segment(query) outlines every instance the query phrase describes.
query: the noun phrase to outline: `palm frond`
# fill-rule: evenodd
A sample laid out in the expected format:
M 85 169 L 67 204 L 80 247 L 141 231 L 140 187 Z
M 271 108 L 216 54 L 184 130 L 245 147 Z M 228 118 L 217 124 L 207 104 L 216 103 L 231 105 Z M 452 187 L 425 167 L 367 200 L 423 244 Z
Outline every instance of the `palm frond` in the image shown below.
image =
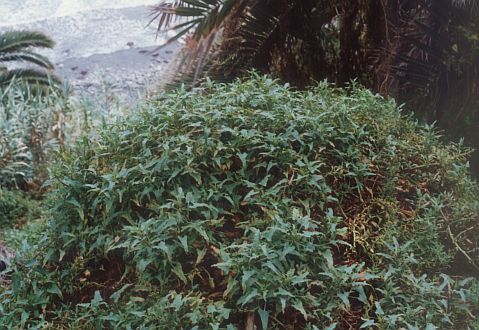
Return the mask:
M 165 1 L 151 8 L 151 19 L 148 25 L 150 25 L 157 20 L 157 34 L 163 30 L 174 30 L 178 33 L 166 43 L 169 43 L 178 39 L 189 31 L 193 31 L 197 39 L 205 36 L 211 33 L 211 31 L 221 25 L 224 19 L 228 14 L 230 8 L 237 2 L 233 0 L 179 0 L 171 3 Z
M 9 70 L 4 73 L 0 75 L 0 87 L 5 87 L 14 82 L 25 83 L 29 85 L 33 85 L 44 86 L 55 84 L 59 84 L 60 82 L 59 78 L 45 72 L 33 69 L 12 69 L 14 70 Z
M 21 31 L 9 31 L 0 34 L 0 53 L 16 52 L 24 50 L 30 47 L 50 48 L 54 48 L 54 41 L 41 32 Z
M 215 41 L 221 33 L 225 23 L 233 11 L 237 12 L 244 8 L 251 0 L 181 0 L 171 3 L 163 2 L 158 5 L 153 7 L 151 12 L 152 18 L 149 25 L 158 20 L 158 31 L 171 29 L 177 33 L 165 43 L 168 44 L 175 41 L 191 32 L 193 34 L 187 38 L 183 59 L 180 63 L 178 71 L 186 73 L 193 72 L 194 80 L 198 79 L 200 75 L 208 65 L 209 58 L 215 46 Z
M 46 69 L 50 70 L 54 68 L 53 64 L 49 60 L 48 58 L 42 55 L 29 51 L 23 51 L 18 53 L 6 53 L 4 54 L 0 53 L 0 62 L 21 61 L 35 64 Z
M 51 75 L 49 72 L 32 68 L 25 68 L 10 70 L 5 63 L 9 62 L 22 62 L 32 64 L 44 70 L 51 70 L 54 68 L 52 63 L 44 56 L 30 50 L 30 48 L 38 47 L 43 48 L 51 48 L 55 45 L 51 39 L 41 32 L 20 31 L 9 31 L 0 34 L 0 87 L 4 88 L 13 82 L 18 82 L 22 84 L 31 84 L 37 86 L 44 86 L 59 83 L 59 79 Z

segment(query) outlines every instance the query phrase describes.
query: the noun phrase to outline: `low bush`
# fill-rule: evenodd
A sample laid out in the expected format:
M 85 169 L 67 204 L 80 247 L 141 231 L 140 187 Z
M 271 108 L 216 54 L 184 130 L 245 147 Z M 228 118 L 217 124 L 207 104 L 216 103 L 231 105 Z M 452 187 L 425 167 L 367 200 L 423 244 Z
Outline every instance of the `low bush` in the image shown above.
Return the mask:
M 39 217 L 40 211 L 39 203 L 25 195 L 24 193 L 17 191 L 11 191 L 0 188 L 0 230 L 7 228 L 19 228 L 29 221 Z
M 479 284 L 476 267 L 479 263 L 479 218 L 478 185 L 468 177 L 467 150 L 456 144 L 442 144 L 434 130 L 403 117 L 395 104 L 356 86 L 344 90 L 321 84 L 307 92 L 296 92 L 264 76 L 227 85 L 213 83 L 193 92 L 180 90 L 147 103 L 143 111 L 103 130 L 98 138 L 81 140 L 73 151 L 64 153 L 60 165 L 51 173 L 55 190 L 50 200 L 53 214 L 45 237 L 27 256 L 19 254 L 11 285 L 0 291 L 0 324 L 7 326 L 69 328 L 253 329 L 280 328 L 284 329 L 417 328 L 465 329 L 479 327 Z

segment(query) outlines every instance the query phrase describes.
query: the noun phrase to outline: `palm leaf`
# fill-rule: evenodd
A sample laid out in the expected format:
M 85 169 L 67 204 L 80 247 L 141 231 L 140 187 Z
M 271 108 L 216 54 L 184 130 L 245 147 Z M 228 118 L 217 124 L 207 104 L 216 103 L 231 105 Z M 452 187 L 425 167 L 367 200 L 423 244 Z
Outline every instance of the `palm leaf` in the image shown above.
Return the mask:
M 40 32 L 20 31 L 9 31 L 0 34 L 0 53 L 16 52 L 21 51 L 27 48 L 32 47 L 49 48 L 53 48 L 54 42 L 48 37 L 44 34 Z
M 60 80 L 56 77 L 52 75 L 45 72 L 33 69 L 12 69 L 14 70 L 9 70 L 2 74 L 0 74 L 0 87 L 5 87 L 14 82 L 25 83 L 30 85 L 34 85 L 45 86 L 60 83 Z
M 41 32 L 19 31 L 9 31 L 0 34 L 0 66 L 3 70 L 0 70 L 0 87 L 4 88 L 13 82 L 18 82 L 22 84 L 30 84 L 38 86 L 44 86 L 59 83 L 59 79 L 49 74 L 48 72 L 30 68 L 9 70 L 5 63 L 8 62 L 23 62 L 33 64 L 43 69 L 49 70 L 53 70 L 53 64 L 44 56 L 29 50 L 34 47 L 47 48 L 51 48 L 55 45 L 51 39 Z
M 29 51 L 24 51 L 17 53 L 6 53 L 4 54 L 0 53 L 0 62 L 18 61 L 22 61 L 32 63 L 37 65 L 46 69 L 53 69 L 54 67 L 52 63 L 46 57 L 36 53 Z
M 232 12 L 235 6 L 243 7 L 250 1 L 244 0 L 239 1 L 231 0 L 182 0 L 171 3 L 163 2 L 152 8 L 152 18 L 149 25 L 158 20 L 158 33 L 162 30 L 174 30 L 178 32 L 164 44 L 165 45 L 177 40 L 192 31 L 192 36 L 188 39 L 183 59 L 180 63 L 178 72 L 194 72 L 195 81 L 201 74 L 208 65 L 209 59 L 208 59 L 214 48 L 216 38 L 220 34 L 225 21 Z

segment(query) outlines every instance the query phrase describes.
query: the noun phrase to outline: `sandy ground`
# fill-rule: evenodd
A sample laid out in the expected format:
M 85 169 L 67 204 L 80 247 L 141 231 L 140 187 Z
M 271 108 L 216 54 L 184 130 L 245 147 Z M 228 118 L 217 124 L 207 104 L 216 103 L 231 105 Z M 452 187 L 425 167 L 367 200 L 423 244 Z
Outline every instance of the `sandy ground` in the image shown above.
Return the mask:
M 70 15 L 48 17 L 42 14 L 41 19 L 16 24 L 0 25 L 0 31 L 11 30 L 37 30 L 46 33 L 57 43 L 53 50 L 44 50 L 40 52 L 49 57 L 55 65 L 55 74 L 66 81 L 75 88 L 76 95 L 94 96 L 106 90 L 115 93 L 121 101 L 129 103 L 137 98 L 139 94 L 152 87 L 159 81 L 164 81 L 167 69 L 181 46 L 177 43 L 158 49 L 171 36 L 166 33 L 156 36 L 156 29 L 154 25 L 148 26 L 150 7 L 142 5 L 122 8 L 99 8 L 77 11 L 72 11 Z M 64 3 L 58 2 L 59 6 L 65 6 Z
M 106 92 L 115 94 L 121 102 L 130 103 L 149 90 L 156 89 L 159 83 L 168 79 L 167 74 L 169 66 L 177 54 L 179 44 L 172 44 L 162 48 L 154 47 L 146 47 L 126 49 L 106 54 L 97 54 L 86 57 L 75 57 L 67 58 L 56 65 L 55 74 L 70 83 L 74 89 L 76 95 L 90 97 L 102 94 Z

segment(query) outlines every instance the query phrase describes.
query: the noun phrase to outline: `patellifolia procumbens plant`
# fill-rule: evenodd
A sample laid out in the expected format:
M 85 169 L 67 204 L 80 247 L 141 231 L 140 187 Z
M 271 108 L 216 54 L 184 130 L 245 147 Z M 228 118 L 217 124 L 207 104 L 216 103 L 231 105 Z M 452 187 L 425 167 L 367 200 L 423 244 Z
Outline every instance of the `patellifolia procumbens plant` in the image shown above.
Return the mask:
M 229 84 L 208 84 L 194 91 L 179 90 L 147 102 L 141 112 L 104 129 L 98 138 L 85 139 L 67 154 L 51 175 L 55 190 L 51 199 L 53 215 L 43 242 L 35 248 L 35 256 L 19 262 L 10 285 L 0 295 L 0 320 L 2 324 L 78 328 L 241 329 L 329 329 L 369 328 L 392 329 L 464 329 L 478 327 L 479 299 L 477 268 L 479 261 L 478 186 L 469 178 L 466 162 L 468 151 L 457 144 L 442 144 L 434 130 L 402 116 L 394 102 L 386 100 L 362 88 L 337 89 L 322 83 L 306 92 L 297 92 L 269 78 L 253 75 L 250 79 Z

